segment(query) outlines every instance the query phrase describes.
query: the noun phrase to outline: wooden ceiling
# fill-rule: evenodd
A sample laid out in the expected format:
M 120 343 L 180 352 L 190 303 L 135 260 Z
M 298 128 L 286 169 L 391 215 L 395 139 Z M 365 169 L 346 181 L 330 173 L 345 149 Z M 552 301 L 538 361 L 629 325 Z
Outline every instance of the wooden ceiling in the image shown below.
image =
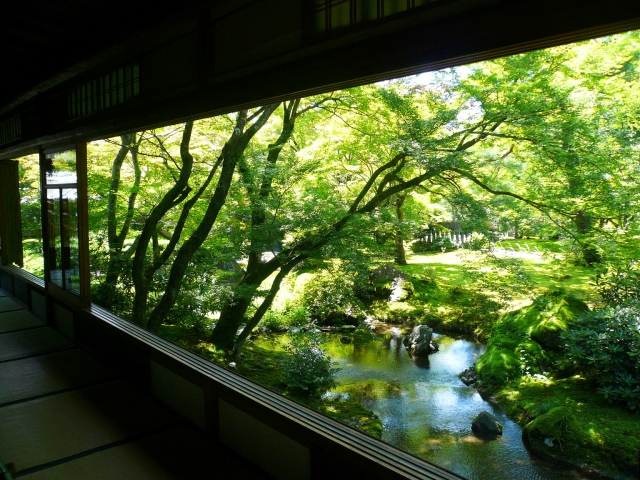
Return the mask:
M 199 3 L 161 0 L 138 0 L 134 1 L 114 0 L 18 0 L 4 6 L 0 19 L 0 108 L 4 107 L 40 85 L 43 91 L 48 80 L 61 75 L 72 76 L 82 63 L 108 48 L 140 34 L 150 27 L 168 19 L 182 15 L 198 7 Z

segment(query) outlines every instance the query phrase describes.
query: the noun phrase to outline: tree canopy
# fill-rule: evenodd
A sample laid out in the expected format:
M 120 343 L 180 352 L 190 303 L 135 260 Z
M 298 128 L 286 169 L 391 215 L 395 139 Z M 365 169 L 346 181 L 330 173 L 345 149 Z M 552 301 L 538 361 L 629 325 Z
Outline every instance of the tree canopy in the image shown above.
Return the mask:
M 517 234 L 571 237 L 585 257 L 596 237 L 610 238 L 637 227 L 638 188 L 638 94 L 639 33 L 632 33 L 508 57 L 474 65 L 265 106 L 216 117 L 93 143 L 90 147 L 90 205 L 95 301 L 152 330 L 173 318 L 205 318 L 215 325 L 210 338 L 219 347 L 238 350 L 269 309 L 285 277 L 306 263 L 336 258 L 355 265 L 361 258 L 391 250 L 397 263 L 403 263 L 405 241 L 447 222 L 490 236 L 502 228 L 515 229 Z

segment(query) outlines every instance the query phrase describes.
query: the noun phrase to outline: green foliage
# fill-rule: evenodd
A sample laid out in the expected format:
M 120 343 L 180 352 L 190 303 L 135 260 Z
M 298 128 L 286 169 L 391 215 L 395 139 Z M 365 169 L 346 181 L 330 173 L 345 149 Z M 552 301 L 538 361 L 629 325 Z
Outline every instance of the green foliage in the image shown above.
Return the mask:
M 364 306 L 359 297 L 359 292 L 357 280 L 351 273 L 338 266 L 332 266 L 327 270 L 317 271 L 304 286 L 303 292 L 299 301 L 311 319 L 322 325 L 337 325 L 350 324 L 357 325 L 364 317 Z
M 623 259 L 617 262 L 610 262 L 597 266 L 595 278 L 596 290 L 606 305 L 618 305 L 631 300 L 640 301 L 640 263 L 636 260 Z
M 605 255 L 604 249 L 594 241 L 588 241 L 581 243 L 573 243 L 570 248 L 566 259 L 577 265 L 591 267 L 593 267 L 603 262 Z
M 588 313 L 579 318 L 562 336 L 565 346 L 566 361 L 572 362 L 575 368 L 598 382 L 600 393 L 611 402 L 624 404 L 631 410 L 640 411 L 640 302 L 634 301 L 622 306 L 608 307 L 603 310 Z
M 470 238 L 463 244 L 464 248 L 469 250 L 478 251 L 489 247 L 489 239 L 482 233 L 476 232 L 472 232 Z
M 290 344 L 285 347 L 287 355 L 281 364 L 283 378 L 290 393 L 308 396 L 319 396 L 336 385 L 335 376 L 338 370 L 327 354 L 321 347 L 323 339 L 320 333 L 310 331 L 291 334 Z
M 288 304 L 284 311 L 272 310 L 267 311 L 260 323 L 260 325 L 272 331 L 286 331 L 292 326 L 301 327 L 309 323 L 309 315 L 304 306 Z
M 457 246 L 447 237 L 442 237 L 444 238 L 439 238 L 432 242 L 426 241 L 422 239 L 416 241 L 412 243 L 410 247 L 412 252 L 416 253 L 437 252 L 442 253 L 456 250 Z

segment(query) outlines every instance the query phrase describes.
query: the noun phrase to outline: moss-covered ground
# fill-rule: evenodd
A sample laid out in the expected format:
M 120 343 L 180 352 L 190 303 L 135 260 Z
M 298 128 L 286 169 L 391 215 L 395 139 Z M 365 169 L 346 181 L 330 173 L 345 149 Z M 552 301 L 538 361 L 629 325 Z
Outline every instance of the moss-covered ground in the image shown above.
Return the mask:
M 523 426 L 523 436 L 533 450 L 544 455 L 549 455 L 616 476 L 631 476 L 637 467 L 640 450 L 640 415 L 620 406 L 612 405 L 597 392 L 597 386 L 579 375 L 569 376 L 563 358 L 560 335 L 587 307 L 582 301 L 570 295 L 555 293 L 539 297 L 529 306 L 502 315 L 494 326 L 484 354 L 478 359 L 476 370 L 480 376 L 483 389 L 493 394 L 510 416 Z
M 496 399 L 505 407 L 508 414 L 522 425 L 525 437 L 534 451 L 559 457 L 576 464 L 624 478 L 632 478 L 637 468 L 640 451 L 640 415 L 625 408 L 609 404 L 607 400 L 597 393 L 597 387 L 580 376 L 554 380 L 549 378 L 544 379 L 524 376 L 495 391 Z
M 375 302 L 371 307 L 372 317 L 388 322 L 410 324 L 427 323 L 438 331 L 453 333 L 471 334 L 483 342 L 489 338 L 494 323 L 502 312 L 515 309 L 528 304 L 534 298 L 549 291 L 564 290 L 588 303 L 593 303 L 593 269 L 569 264 L 562 259 L 559 242 L 524 240 L 518 242 L 523 249 L 526 243 L 531 250 L 537 245 L 542 254 L 522 252 L 518 249 L 514 256 L 494 257 L 462 250 L 444 253 L 409 255 L 407 265 L 397 267 L 411 276 L 416 294 L 408 301 L 395 303 Z M 503 241 L 502 246 L 508 246 L 511 241 Z

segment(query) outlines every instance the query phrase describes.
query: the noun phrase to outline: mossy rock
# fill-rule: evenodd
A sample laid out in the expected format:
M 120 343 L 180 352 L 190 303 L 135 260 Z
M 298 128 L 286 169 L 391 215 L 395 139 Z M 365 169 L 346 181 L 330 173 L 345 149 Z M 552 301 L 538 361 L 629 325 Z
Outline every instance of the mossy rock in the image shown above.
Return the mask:
M 483 355 L 479 357 L 476 366 L 476 371 L 480 377 L 484 385 L 491 386 L 501 386 L 505 385 L 510 381 L 520 376 L 520 359 L 515 354 L 513 349 L 498 347 L 488 349 Z
M 505 349 L 514 351 L 520 342 L 518 339 L 515 339 L 510 336 L 502 334 L 496 334 L 489 339 L 487 344 L 489 348 L 494 348 Z
M 544 320 L 534 327 L 531 333 L 531 338 L 540 344 L 547 348 L 555 350 L 560 350 L 562 346 L 561 334 L 567 330 L 567 326 L 566 322 L 554 316 L 545 320 Z
M 503 314 L 495 324 L 487 344 L 487 350 L 477 361 L 477 371 L 483 383 L 490 387 L 500 387 L 524 374 L 541 374 L 549 368 L 558 354 L 553 352 L 561 347 L 560 334 L 567 329 L 568 324 L 589 309 L 585 303 L 574 297 L 558 292 L 553 292 L 537 298 L 531 305 Z
M 541 415 L 530 422 L 523 428 L 523 438 L 534 451 L 550 454 L 559 455 L 563 453 L 565 445 L 572 436 L 572 428 L 575 421 L 571 412 L 567 407 L 556 407 Z
M 587 305 L 580 300 L 572 296 L 559 296 L 556 294 L 543 297 L 548 302 L 534 302 L 534 306 L 541 310 L 541 320 L 538 324 L 533 326 L 530 334 L 531 338 L 538 342 L 546 348 L 556 350 L 560 350 L 562 346 L 561 334 L 567 330 L 569 323 L 581 315 L 589 310 Z

